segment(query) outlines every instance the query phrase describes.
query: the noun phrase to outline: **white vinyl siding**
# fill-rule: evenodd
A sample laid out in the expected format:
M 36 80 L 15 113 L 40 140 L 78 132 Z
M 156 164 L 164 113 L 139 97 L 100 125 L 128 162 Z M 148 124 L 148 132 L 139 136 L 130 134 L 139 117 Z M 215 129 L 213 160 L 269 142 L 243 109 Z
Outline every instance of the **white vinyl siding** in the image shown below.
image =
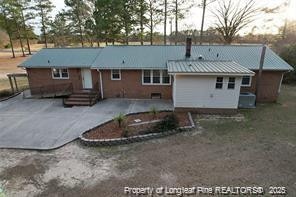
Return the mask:
M 235 77 L 235 85 L 234 89 L 228 89 L 228 85 L 229 77 L 223 77 L 223 85 L 222 89 L 216 89 L 216 85 L 217 77 L 215 76 L 194 76 L 176 75 L 174 79 L 173 93 L 174 107 L 195 108 L 208 108 L 233 109 L 237 109 L 240 91 L 240 86 L 242 77 Z

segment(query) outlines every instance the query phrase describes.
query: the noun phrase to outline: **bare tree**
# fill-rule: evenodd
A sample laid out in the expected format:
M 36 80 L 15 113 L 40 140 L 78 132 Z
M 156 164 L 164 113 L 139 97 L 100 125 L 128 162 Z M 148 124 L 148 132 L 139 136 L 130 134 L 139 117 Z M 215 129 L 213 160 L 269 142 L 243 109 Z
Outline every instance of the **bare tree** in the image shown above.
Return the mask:
M 217 0 L 202 0 L 202 1 L 201 5 L 198 6 L 201 6 L 203 10 L 202 15 L 202 19 L 200 33 L 200 46 L 202 43 L 203 38 L 204 24 L 205 16 L 206 8 L 209 4 L 214 2 Z
M 255 0 L 250 0 L 244 4 L 242 7 L 240 1 L 236 4 L 234 4 L 232 0 L 220 0 L 219 3 L 218 8 L 211 12 L 215 15 L 217 21 L 215 24 L 217 31 L 221 34 L 223 41 L 227 44 L 231 44 L 239 31 L 246 26 L 251 22 L 254 21 L 254 16 L 258 13 L 259 9 L 255 7 Z

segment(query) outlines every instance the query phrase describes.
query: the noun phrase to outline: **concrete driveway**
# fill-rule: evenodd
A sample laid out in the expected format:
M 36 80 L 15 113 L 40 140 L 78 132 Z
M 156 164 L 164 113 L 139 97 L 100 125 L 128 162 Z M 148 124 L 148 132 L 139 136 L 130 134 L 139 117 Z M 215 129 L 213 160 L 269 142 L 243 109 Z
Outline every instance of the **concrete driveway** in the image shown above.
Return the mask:
M 83 107 L 63 108 L 61 99 L 23 99 L 21 95 L 0 103 L 0 148 L 40 149 L 44 150 L 57 148 L 79 137 L 80 134 L 106 121 L 111 119 L 120 112 L 125 113 L 148 111 L 152 105 L 162 110 L 173 109 L 171 101 L 161 100 L 142 100 L 120 99 L 108 99 L 100 102 L 94 106 L 90 107 Z

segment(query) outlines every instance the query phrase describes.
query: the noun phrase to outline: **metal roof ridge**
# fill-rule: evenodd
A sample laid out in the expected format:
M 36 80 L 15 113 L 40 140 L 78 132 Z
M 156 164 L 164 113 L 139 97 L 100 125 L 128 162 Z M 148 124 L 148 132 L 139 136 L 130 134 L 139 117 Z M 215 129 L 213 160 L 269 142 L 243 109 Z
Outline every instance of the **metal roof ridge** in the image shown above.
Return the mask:
M 238 64 L 238 63 L 232 60 L 206 60 L 192 59 L 187 59 L 181 60 L 183 59 L 180 59 L 176 60 L 169 60 L 166 62 L 233 62 Z

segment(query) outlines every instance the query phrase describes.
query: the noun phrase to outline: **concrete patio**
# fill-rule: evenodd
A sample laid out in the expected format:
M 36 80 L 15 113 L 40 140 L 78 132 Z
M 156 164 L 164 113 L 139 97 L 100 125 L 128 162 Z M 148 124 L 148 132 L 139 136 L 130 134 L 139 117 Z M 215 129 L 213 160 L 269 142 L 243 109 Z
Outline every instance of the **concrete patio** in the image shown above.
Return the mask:
M 128 113 L 148 111 L 153 106 L 160 110 L 169 110 L 173 109 L 171 101 L 163 100 L 144 100 L 122 99 L 108 99 L 100 102 L 92 107 L 82 107 L 64 108 L 61 99 L 23 99 L 21 94 L 18 96 L 3 102 L 0 102 L 0 148 L 38 149 L 40 150 L 44 150 L 57 148 L 74 140 L 85 131 L 113 118 L 117 114 L 121 112 L 126 114 Z

